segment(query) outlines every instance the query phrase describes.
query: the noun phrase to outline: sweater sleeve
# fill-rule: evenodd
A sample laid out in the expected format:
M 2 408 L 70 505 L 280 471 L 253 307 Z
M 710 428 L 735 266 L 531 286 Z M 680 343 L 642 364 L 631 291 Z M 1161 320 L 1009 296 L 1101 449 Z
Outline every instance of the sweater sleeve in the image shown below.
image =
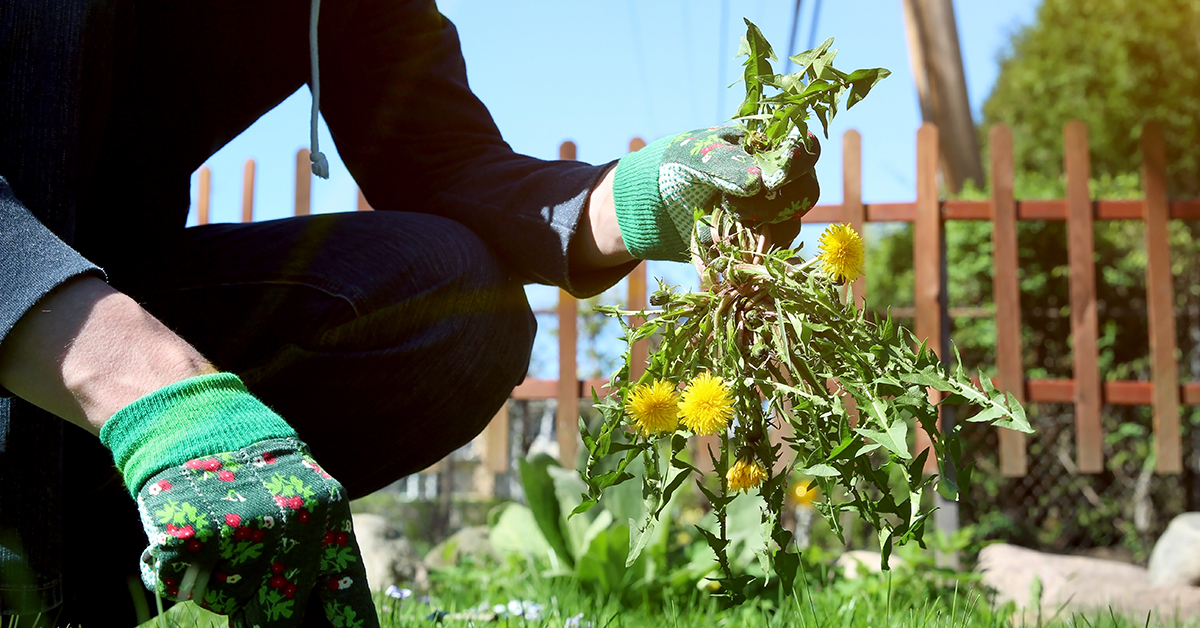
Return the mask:
M 48 229 L 17 200 L 7 182 L 0 177 L 0 275 L 3 279 L 0 283 L 0 344 L 5 339 L 16 323 L 30 308 L 49 292 L 67 280 L 84 273 L 93 273 L 103 277 L 102 272 Z
M 322 109 L 343 159 L 374 208 L 435 213 L 457 221 L 478 233 L 507 266 L 527 281 L 557 285 L 577 296 L 589 296 L 605 290 L 633 269 L 634 263 L 590 273 L 572 272 L 568 264 L 578 225 L 590 191 L 608 168 L 572 161 L 546 161 L 516 154 L 504 140 L 486 108 L 470 90 L 456 28 L 427 0 L 399 3 L 368 0 L 358 5 L 335 44 L 321 47 Z

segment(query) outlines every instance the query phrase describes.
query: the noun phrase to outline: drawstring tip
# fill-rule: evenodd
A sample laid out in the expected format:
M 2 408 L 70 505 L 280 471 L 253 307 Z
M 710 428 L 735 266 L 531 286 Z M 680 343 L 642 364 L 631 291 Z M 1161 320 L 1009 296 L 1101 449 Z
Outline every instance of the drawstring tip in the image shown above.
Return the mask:
M 311 168 L 314 175 L 324 179 L 329 179 L 329 168 L 328 161 L 322 152 L 314 152 L 309 155 L 312 164 Z

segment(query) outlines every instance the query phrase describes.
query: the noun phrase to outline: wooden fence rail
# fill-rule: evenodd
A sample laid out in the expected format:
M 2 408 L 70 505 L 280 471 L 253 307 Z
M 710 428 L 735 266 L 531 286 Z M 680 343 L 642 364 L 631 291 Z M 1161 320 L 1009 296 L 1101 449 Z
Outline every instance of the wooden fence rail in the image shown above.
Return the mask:
M 1081 473 L 1099 473 L 1104 468 L 1101 408 L 1104 404 L 1152 406 L 1157 474 L 1182 472 L 1180 405 L 1200 405 L 1200 382 L 1181 383 L 1175 353 L 1174 299 L 1167 225 L 1168 220 L 1200 220 L 1200 199 L 1168 200 L 1161 127 L 1148 123 L 1142 135 L 1144 199 L 1100 201 L 1089 196 L 1090 163 L 1086 127 L 1076 120 L 1064 128 L 1065 200 L 1015 200 L 1012 132 L 1000 124 L 989 130 L 992 197 L 983 201 L 941 200 L 938 191 L 938 130 L 930 123 L 918 129 L 916 202 L 863 204 L 861 136 L 854 130 L 843 135 L 843 203 L 817 206 L 804 218 L 806 223 L 845 222 L 860 231 L 867 222 L 906 222 L 914 224 L 914 331 L 939 353 L 946 340 L 945 248 L 944 223 L 953 220 L 992 221 L 997 386 L 1014 394 L 1023 403 L 1073 403 L 1075 410 L 1076 463 Z M 1093 238 L 1095 220 L 1139 220 L 1145 223 L 1147 258 L 1146 280 L 1151 364 L 1150 381 L 1103 381 L 1098 366 L 1098 329 Z M 1022 366 L 1017 227 L 1018 221 L 1067 221 L 1073 372 L 1072 379 L 1027 379 Z M 559 377 L 555 379 L 528 378 L 511 392 L 513 400 L 556 399 L 557 441 L 563 460 L 574 460 L 579 444 L 577 425 L 580 399 L 590 399 L 592 389 L 604 394 L 607 380 L 579 380 L 577 373 L 576 301 L 561 290 L 558 307 Z M 507 407 L 502 408 L 484 434 L 483 463 L 494 474 L 510 470 Z M 998 452 L 1003 476 L 1019 477 L 1027 473 L 1025 435 L 1000 428 Z M 310 212 L 310 179 L 307 150 L 297 153 L 295 215 Z M 646 266 L 641 263 L 630 276 L 627 306 L 636 310 L 646 305 Z M 254 163 L 248 160 L 244 172 L 242 220 L 252 220 Z M 200 169 L 197 213 L 200 223 L 208 222 L 210 171 Z M 859 303 L 869 302 L 864 279 L 857 280 L 852 291 Z M 565 141 L 560 148 L 561 159 L 575 159 L 576 145 Z M 644 342 L 634 349 L 635 362 L 644 366 L 648 351 Z M 359 191 L 356 208 L 371 209 Z M 631 152 L 645 145 L 639 138 L 629 143 Z M 918 439 L 917 448 L 929 445 Z

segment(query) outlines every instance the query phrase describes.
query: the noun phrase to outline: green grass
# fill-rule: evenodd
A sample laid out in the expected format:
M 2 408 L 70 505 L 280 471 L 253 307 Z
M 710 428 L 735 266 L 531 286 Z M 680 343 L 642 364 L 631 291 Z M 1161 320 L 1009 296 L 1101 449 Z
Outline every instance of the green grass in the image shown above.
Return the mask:
M 550 627 L 561 628 L 571 619 L 578 617 L 578 628 L 717 628 L 722 626 L 756 628 L 796 627 L 875 628 L 891 625 L 906 628 L 1140 628 L 1146 626 L 1198 628 L 1200 623 L 1127 618 L 1112 612 L 1082 614 L 1043 609 L 1040 616 L 1035 612 L 1018 613 L 1010 606 L 995 608 L 984 591 L 971 581 L 930 574 L 899 576 L 876 575 L 856 580 L 835 579 L 820 586 L 801 587 L 794 595 L 766 594 L 739 607 L 723 608 L 715 599 L 697 590 L 632 603 L 583 591 L 571 579 L 543 577 L 534 571 L 517 571 L 511 565 L 482 568 L 459 568 L 439 573 L 427 603 L 416 595 L 403 601 L 379 596 L 381 622 L 385 628 L 437 626 L 429 617 L 440 610 L 442 626 Z M 207 613 L 188 603 L 171 608 L 164 618 L 142 625 L 178 628 L 215 628 L 227 625 L 223 618 Z M 542 605 L 536 620 L 491 613 L 491 606 L 522 599 Z

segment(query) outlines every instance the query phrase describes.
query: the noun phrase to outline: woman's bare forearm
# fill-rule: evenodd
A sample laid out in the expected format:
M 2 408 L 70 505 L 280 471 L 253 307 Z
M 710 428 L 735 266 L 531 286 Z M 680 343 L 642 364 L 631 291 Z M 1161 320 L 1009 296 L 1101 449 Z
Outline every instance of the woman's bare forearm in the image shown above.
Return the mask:
M 634 259 L 625 246 L 616 217 L 613 193 L 613 182 L 616 169 L 612 167 L 590 193 L 584 215 L 580 221 L 571 263 L 573 269 L 580 271 L 598 270 L 624 264 Z
M 13 393 L 95 434 L 118 409 L 161 387 L 200 374 L 216 371 L 197 351 L 133 301 L 98 278 L 88 276 L 70 280 L 39 301 L 19 321 L 0 346 L 0 384 Z

